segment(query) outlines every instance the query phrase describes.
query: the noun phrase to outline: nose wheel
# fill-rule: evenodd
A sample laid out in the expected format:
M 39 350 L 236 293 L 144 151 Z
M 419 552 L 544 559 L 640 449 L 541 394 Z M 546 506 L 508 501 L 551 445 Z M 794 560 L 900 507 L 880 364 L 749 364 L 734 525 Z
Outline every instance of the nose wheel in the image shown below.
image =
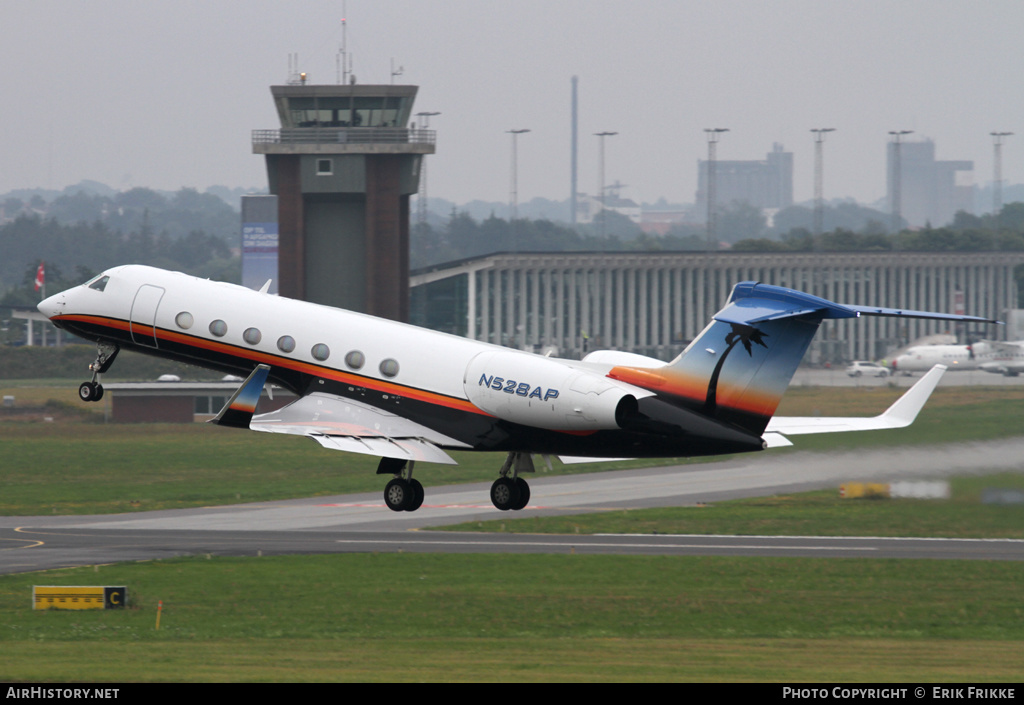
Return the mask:
M 78 391 L 80 399 L 85 402 L 96 402 L 102 399 L 104 390 L 100 383 L 93 381 L 81 383 Z

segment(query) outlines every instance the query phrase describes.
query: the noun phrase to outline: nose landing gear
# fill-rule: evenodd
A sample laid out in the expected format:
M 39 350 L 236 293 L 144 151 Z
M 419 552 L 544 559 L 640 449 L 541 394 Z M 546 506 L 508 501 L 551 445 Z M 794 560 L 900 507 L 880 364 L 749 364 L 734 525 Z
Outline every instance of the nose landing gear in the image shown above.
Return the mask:
M 115 345 L 101 342 L 97 347 L 97 356 L 95 360 L 88 368 L 93 372 L 91 381 L 82 383 L 79 388 L 79 398 L 86 402 L 97 402 L 103 398 L 103 388 L 99 381 L 100 375 L 108 370 L 119 352 L 119 347 Z

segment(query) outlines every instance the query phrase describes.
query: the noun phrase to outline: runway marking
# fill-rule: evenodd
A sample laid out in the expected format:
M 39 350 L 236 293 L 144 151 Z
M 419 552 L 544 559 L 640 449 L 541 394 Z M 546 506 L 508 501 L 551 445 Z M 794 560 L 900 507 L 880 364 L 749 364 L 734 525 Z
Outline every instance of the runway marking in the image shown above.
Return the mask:
M 494 504 L 446 504 L 442 505 L 424 504 L 419 509 L 455 509 L 482 510 L 495 509 Z M 386 505 L 382 503 L 338 503 L 336 504 L 320 504 L 315 506 L 321 507 L 336 508 L 364 508 L 387 509 Z M 528 505 L 523 511 L 534 509 L 556 509 L 558 508 L 539 505 Z
M 832 541 L 841 540 L 845 541 L 860 540 L 893 541 L 932 541 L 955 542 L 987 542 L 1024 543 L 1024 539 L 1000 538 L 970 538 L 918 537 L 908 536 L 902 537 L 880 536 L 831 536 L 809 535 L 805 536 L 797 535 L 757 535 L 756 538 L 768 539 L 807 540 L 827 540 Z M 735 535 L 683 534 L 658 534 L 670 538 L 676 537 L 683 538 L 735 538 Z M 634 536 L 637 534 L 617 534 L 600 533 L 593 536 Z
M 594 543 L 575 541 L 556 542 L 536 541 L 512 542 L 502 545 L 512 547 L 529 547 L 632 548 L 657 548 L 704 549 L 708 548 L 721 549 L 793 550 L 822 551 L 876 551 L 880 549 L 872 547 L 797 546 L 780 547 L 763 544 L 759 545 L 739 544 L 732 545 L 716 543 L 700 544 L 630 543 Z M 439 545 L 444 546 L 485 546 L 493 548 L 496 544 L 492 541 L 444 541 L 440 540 L 418 541 L 379 540 L 369 539 L 337 539 L 336 544 L 361 544 L 417 546 Z
M 40 540 L 3 538 L 0 538 L 0 541 L 11 542 L 20 542 L 26 545 L 8 546 L 0 548 L 0 551 L 18 550 L 36 547 L 46 544 L 45 542 Z

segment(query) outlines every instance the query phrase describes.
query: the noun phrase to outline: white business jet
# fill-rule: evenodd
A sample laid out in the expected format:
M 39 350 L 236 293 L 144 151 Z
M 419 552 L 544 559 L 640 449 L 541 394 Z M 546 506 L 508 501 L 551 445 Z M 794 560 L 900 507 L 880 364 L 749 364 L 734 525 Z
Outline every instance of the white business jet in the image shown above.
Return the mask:
M 737 283 L 726 306 L 691 344 L 671 363 L 624 352 L 598 351 L 579 361 L 545 357 L 352 312 L 285 298 L 241 287 L 139 265 L 114 267 L 84 284 L 45 299 L 38 307 L 55 325 L 98 344 L 91 380 L 79 387 L 82 400 L 98 400 L 103 394 L 100 378 L 123 348 L 248 377 L 213 421 L 221 425 L 308 436 L 327 448 L 379 456 L 378 474 L 394 475 L 383 492 L 386 505 L 394 511 L 415 511 L 424 501 L 423 487 L 412 475 L 416 462 L 453 463 L 449 450 L 501 451 L 508 454 L 489 493 L 497 509 L 523 509 L 531 492 L 522 475 L 533 471 L 533 454 L 596 458 L 703 456 L 751 451 L 789 444 L 786 435 L 908 426 L 943 374 L 940 365 L 879 417 L 843 419 L 771 418 L 821 320 L 865 315 L 904 316 L 978 322 L 987 319 L 839 304 L 789 289 L 750 282 Z M 293 391 L 300 398 L 278 411 L 255 415 L 256 404 L 267 381 Z

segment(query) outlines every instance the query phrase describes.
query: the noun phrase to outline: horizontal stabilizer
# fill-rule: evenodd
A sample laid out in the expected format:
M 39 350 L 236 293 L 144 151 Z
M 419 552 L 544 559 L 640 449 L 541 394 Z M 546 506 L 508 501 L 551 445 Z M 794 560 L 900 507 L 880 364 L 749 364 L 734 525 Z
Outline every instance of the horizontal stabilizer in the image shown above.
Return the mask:
M 863 315 L 914 318 L 981 323 L 1001 323 L 996 320 L 965 315 L 845 304 L 836 303 L 813 295 L 777 286 L 748 281 L 737 284 L 734 288 L 729 304 L 714 317 L 717 321 L 741 325 L 752 325 L 763 322 L 812 315 L 825 319 L 839 319 L 859 317 Z
M 249 428 L 252 419 L 270 370 L 269 365 L 259 364 L 216 416 L 209 421 L 215 424 L 238 428 Z
M 769 423 L 765 431 L 765 440 L 771 447 L 787 444 L 767 436 L 781 434 L 787 436 L 792 435 L 871 430 L 902 428 L 908 426 L 913 422 L 936 387 L 947 367 L 943 365 L 936 365 L 883 413 L 874 417 L 774 417 Z

